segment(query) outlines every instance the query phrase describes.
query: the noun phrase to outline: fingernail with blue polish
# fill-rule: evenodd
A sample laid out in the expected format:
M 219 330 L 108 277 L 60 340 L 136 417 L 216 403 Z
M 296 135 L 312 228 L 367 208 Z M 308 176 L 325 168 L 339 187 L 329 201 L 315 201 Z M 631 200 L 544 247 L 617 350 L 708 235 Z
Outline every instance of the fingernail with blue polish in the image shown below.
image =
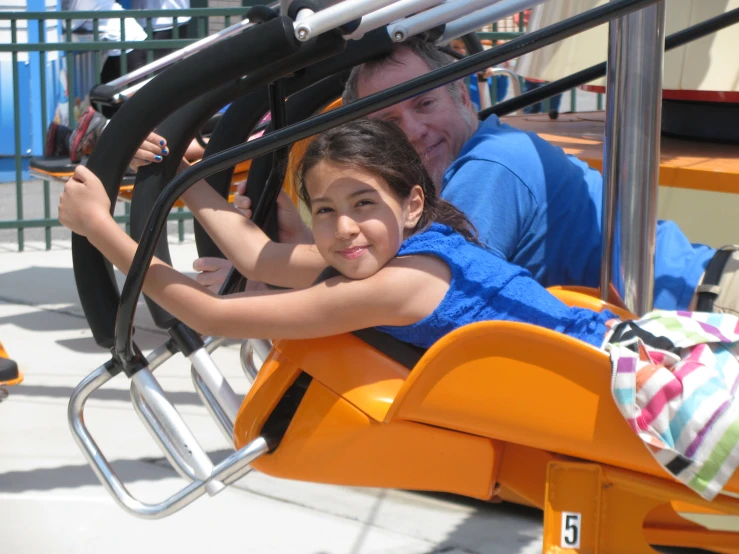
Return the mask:
M 155 158 L 156 161 L 160 161 L 162 160 L 162 156 L 158 155 L 156 155 Z
M 167 148 L 163 148 L 162 150 L 162 154 L 165 155 L 169 154 L 168 153 L 168 149 Z
M 160 146 L 164 146 L 166 144 L 165 140 L 160 140 Z

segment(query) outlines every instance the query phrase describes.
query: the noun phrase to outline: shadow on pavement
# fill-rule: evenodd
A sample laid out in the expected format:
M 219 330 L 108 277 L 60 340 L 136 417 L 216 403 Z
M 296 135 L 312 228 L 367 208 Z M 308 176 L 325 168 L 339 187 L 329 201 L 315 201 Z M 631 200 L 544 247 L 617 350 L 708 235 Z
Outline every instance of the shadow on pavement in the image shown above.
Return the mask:
M 39 397 L 52 397 L 69 399 L 74 391 L 74 387 L 58 386 L 28 385 L 22 384 L 13 389 L 13 395 L 19 397 L 24 396 Z M 94 400 L 116 400 L 131 403 L 131 398 L 128 390 L 114 389 L 106 389 L 102 388 L 93 392 L 90 398 Z M 166 392 L 167 398 L 176 405 L 182 405 L 184 404 L 202 406 L 202 404 L 197 393 L 193 392 L 179 391 L 181 392 Z

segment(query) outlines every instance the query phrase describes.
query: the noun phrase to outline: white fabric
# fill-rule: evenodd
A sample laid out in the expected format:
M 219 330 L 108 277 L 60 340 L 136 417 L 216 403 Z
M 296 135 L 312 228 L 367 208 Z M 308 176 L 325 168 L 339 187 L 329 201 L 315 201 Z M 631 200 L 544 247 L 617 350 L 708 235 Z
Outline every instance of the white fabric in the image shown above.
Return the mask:
M 688 44 L 665 53 L 663 90 L 720 91 L 734 92 L 739 91 L 739 58 L 736 54 L 739 44 L 739 33 L 733 25 Z M 608 23 L 594 28 L 522 56 L 518 61 L 516 71 L 519 75 L 538 80 L 552 81 L 607 60 Z M 666 5 L 665 35 L 669 35 L 715 16 L 739 8 L 739 0 L 670 0 Z M 606 5 L 609 0 L 550 0 L 533 8 L 528 25 L 528 31 L 540 29 L 598 6 Z M 591 85 L 605 86 L 605 78 L 592 81 Z
M 75 11 L 124 11 L 121 5 L 113 0 L 65 0 L 62 5 L 62 10 Z M 98 27 L 99 33 L 99 39 L 104 41 L 121 42 L 120 19 L 100 19 Z M 124 22 L 125 36 L 126 41 L 141 41 L 147 39 L 147 34 L 135 18 L 126 18 Z M 77 31 L 86 31 L 92 33 L 93 29 L 93 20 L 81 19 L 72 21 L 72 30 Z M 116 56 L 120 55 L 120 50 L 109 50 L 108 55 Z
M 132 9 L 141 9 L 150 10 L 165 9 L 178 10 L 190 8 L 190 0 L 132 0 L 131 5 Z M 154 31 L 170 30 L 173 26 L 173 19 L 169 17 L 152 18 L 152 27 Z M 178 26 L 183 24 L 189 21 L 190 17 L 178 17 Z M 146 19 L 141 17 L 138 21 L 143 28 L 146 29 Z

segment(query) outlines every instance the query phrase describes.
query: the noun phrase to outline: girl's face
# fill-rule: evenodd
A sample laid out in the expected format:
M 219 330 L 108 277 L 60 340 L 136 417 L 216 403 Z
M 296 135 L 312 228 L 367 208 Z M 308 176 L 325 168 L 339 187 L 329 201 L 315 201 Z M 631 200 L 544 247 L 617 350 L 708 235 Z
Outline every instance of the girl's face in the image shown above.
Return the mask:
M 323 160 L 305 174 L 305 185 L 311 201 L 312 227 L 317 248 L 329 265 L 351 279 L 362 279 L 372 276 L 397 255 L 406 231 L 414 228 L 421 216 L 423 208 L 423 194 L 420 185 L 414 186 L 408 199 L 400 199 L 381 178 L 361 168 L 337 164 Z

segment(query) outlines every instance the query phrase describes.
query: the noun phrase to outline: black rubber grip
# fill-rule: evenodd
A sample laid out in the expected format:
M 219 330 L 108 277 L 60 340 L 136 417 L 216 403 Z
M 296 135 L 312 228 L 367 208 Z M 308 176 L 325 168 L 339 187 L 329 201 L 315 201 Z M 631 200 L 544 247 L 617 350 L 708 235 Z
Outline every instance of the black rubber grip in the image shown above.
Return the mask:
M 264 24 L 253 27 L 240 34 L 220 42 L 173 65 L 140 90 L 135 96 L 125 103 L 106 128 L 86 164 L 102 181 L 113 206 L 117 197 L 118 186 L 132 157 L 149 132 L 168 116 L 193 99 L 220 85 L 239 78 L 244 74 L 266 64 L 273 63 L 295 52 L 301 45 L 294 39 L 292 23 L 288 18 L 281 17 Z M 97 345 L 110 349 L 114 344 L 115 325 L 119 296 L 111 265 L 84 237 L 72 235 L 72 249 L 75 278 L 83 309 Z

